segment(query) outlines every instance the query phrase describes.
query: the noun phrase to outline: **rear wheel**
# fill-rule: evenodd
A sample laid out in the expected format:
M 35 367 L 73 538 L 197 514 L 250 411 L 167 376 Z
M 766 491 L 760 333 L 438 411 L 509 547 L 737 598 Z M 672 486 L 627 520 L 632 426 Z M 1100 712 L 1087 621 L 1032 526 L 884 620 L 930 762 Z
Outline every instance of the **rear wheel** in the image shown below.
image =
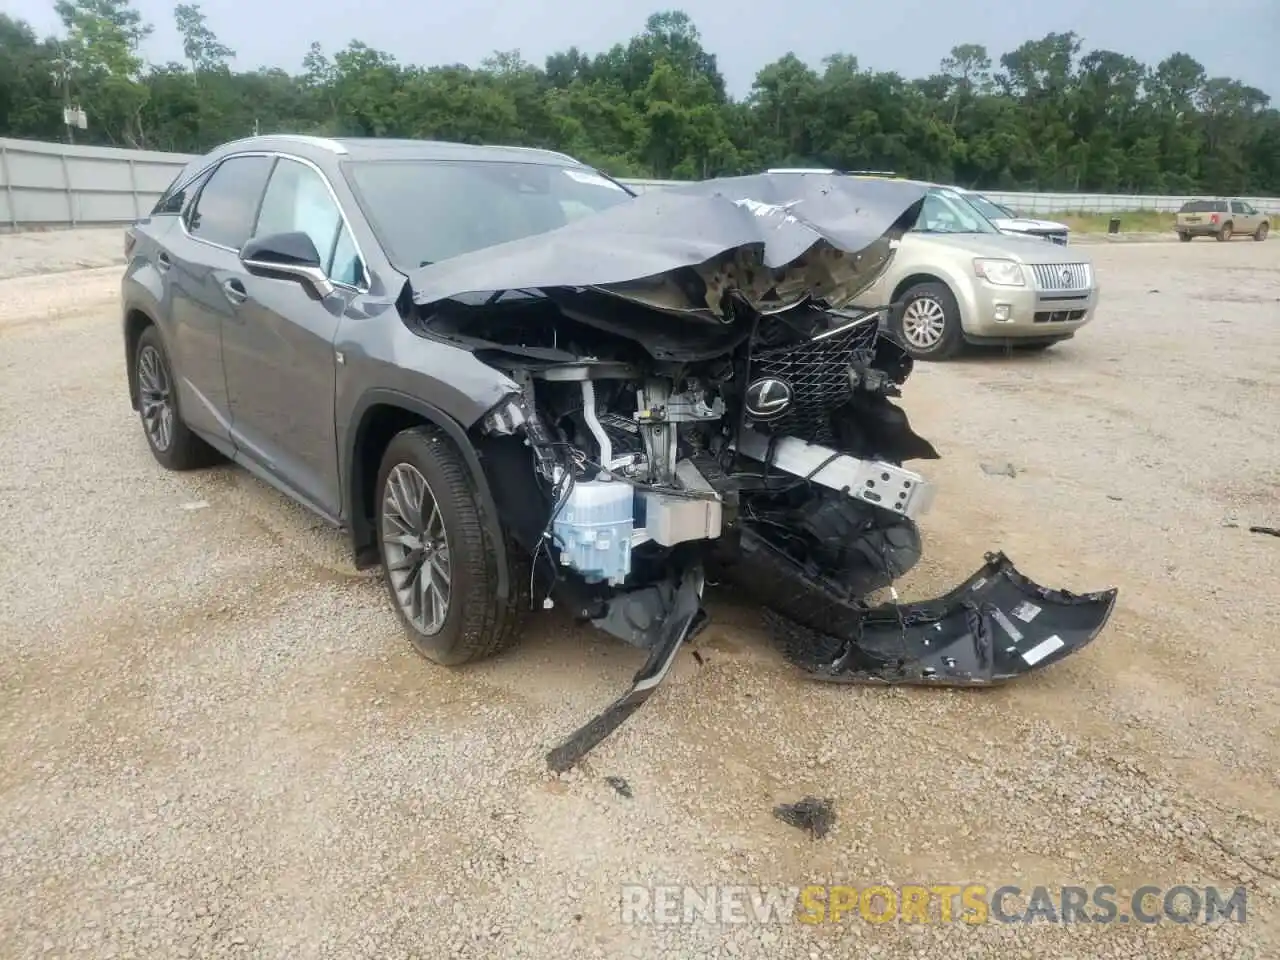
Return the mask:
M 519 565 L 511 564 L 508 571 L 509 592 L 505 600 L 498 597 L 499 551 L 484 522 L 469 471 L 453 442 L 434 426 L 419 426 L 402 431 L 393 438 L 384 454 L 377 481 L 377 532 L 383 571 L 391 599 L 412 646 L 424 657 L 442 665 L 456 665 L 490 656 L 515 643 L 525 606 Z
M 1180 241 L 1185 243 L 1190 241 L 1192 238 L 1190 233 L 1186 231 L 1179 231 L 1178 236 Z
M 1254 234 L 1254 239 L 1259 242 L 1264 241 L 1267 237 L 1269 230 L 1269 224 L 1264 222 L 1265 223 L 1260 224 Z
M 1223 227 L 1217 235 L 1217 239 L 1220 241 L 1229 241 L 1233 235 L 1233 227 L 1232 223 L 1228 222 L 1223 225 Z
M 919 283 L 908 289 L 902 299 L 903 306 L 894 321 L 896 335 L 909 354 L 916 359 L 929 360 L 943 360 L 954 356 L 964 344 L 958 305 L 953 294 L 945 284 L 931 281 Z
M 148 326 L 138 338 L 135 356 L 135 387 L 140 418 L 148 444 L 156 460 L 167 469 L 181 471 L 207 466 L 219 460 L 219 455 L 185 425 L 179 410 L 175 379 L 159 332 L 155 326 Z

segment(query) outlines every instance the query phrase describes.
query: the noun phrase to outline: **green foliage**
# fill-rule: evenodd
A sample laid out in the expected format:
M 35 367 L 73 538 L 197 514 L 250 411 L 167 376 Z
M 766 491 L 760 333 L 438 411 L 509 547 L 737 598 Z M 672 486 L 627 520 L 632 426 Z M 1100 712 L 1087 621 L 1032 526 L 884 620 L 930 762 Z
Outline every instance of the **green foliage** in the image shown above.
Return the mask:
M 1263 92 L 1228 78 L 1212 77 L 1187 53 L 1175 53 L 1151 68 L 1117 51 L 1084 49 L 1084 40 L 1073 32 L 1050 33 L 995 58 L 982 44 L 956 45 L 932 76 L 915 79 L 863 69 L 854 55 L 832 55 L 815 68 L 790 53 L 761 68 L 747 97 L 734 100 L 692 20 L 678 9 L 653 13 L 635 36 L 593 56 L 572 47 L 531 65 L 516 51 L 497 51 L 480 65 L 410 66 L 355 39 L 331 53 L 313 43 L 296 76 L 280 70 L 232 71 L 233 51 L 218 40 L 197 3 L 178 3 L 173 12 L 186 63 L 145 66 L 137 48 L 151 30 L 128 0 L 56 0 L 64 36 L 41 40 L 22 22 L 0 13 L 0 134 L 44 139 L 62 137 L 61 107 L 76 102 L 89 114 L 89 129 L 75 132 L 77 141 L 195 152 L 256 132 L 284 131 L 519 144 L 559 149 L 619 176 L 689 178 L 739 174 L 781 165 L 894 170 L 900 174 L 987 188 L 1154 193 L 1280 194 L 1280 115 Z

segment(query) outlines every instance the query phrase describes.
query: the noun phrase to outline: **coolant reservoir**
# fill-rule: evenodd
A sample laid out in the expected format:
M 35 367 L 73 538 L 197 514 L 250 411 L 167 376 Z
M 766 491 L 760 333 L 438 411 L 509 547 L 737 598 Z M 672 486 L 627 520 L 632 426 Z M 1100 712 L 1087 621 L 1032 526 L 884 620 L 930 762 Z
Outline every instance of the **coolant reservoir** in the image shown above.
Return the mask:
M 576 483 L 565 505 L 554 523 L 554 532 L 561 545 L 561 562 L 577 570 L 590 582 L 608 581 L 612 585 L 620 585 L 630 573 L 634 506 L 634 494 L 632 485 L 618 481 L 595 480 Z

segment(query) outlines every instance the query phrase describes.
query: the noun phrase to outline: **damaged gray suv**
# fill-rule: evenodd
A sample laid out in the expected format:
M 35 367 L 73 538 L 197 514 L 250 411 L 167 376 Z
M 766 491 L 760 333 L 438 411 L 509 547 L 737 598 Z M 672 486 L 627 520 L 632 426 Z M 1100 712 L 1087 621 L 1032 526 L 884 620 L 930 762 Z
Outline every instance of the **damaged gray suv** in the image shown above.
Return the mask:
M 430 660 L 451 666 L 491 654 L 516 641 L 525 615 L 557 605 L 648 653 L 631 689 L 547 755 L 553 769 L 568 768 L 642 704 L 668 671 L 679 647 L 705 623 L 704 586 L 711 581 L 749 591 L 789 660 L 818 680 L 956 686 L 998 683 L 1058 661 L 1093 640 L 1111 615 L 1115 590 L 1079 595 L 1038 587 L 998 552 L 954 591 L 926 603 L 871 605 L 867 599 L 913 567 L 922 552 L 917 522 L 934 496 L 929 480 L 904 464 L 939 456 L 895 404 L 913 361 L 879 322 L 895 305 L 856 310 L 848 306 L 882 274 L 922 208 L 925 188 L 903 181 L 770 174 L 699 182 L 638 196 L 600 172 L 552 151 L 428 142 L 274 136 L 232 142 L 188 164 L 151 211 L 127 230 L 122 324 L 129 395 L 155 459 L 178 471 L 229 458 L 348 533 L 357 567 L 381 566 L 391 600 L 413 646 Z

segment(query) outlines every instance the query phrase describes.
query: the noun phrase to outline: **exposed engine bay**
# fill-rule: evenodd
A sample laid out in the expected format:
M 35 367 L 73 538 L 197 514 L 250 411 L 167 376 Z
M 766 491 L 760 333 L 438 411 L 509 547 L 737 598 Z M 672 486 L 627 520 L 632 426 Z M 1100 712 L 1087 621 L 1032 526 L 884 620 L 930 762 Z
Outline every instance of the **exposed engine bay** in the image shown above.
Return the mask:
M 907 464 L 939 457 L 895 402 L 913 371 L 913 360 L 880 327 L 891 305 L 868 311 L 847 306 L 888 264 L 897 240 L 916 217 L 924 194 L 912 185 L 761 176 L 703 183 L 636 201 L 529 241 L 518 241 L 441 269 L 429 267 L 411 279 L 414 300 L 405 320 L 420 335 L 462 347 L 510 380 L 509 392 L 472 430 L 505 532 L 527 559 L 528 588 L 534 607 L 567 604 L 576 616 L 650 653 L 631 690 L 549 754 L 552 769 L 569 768 L 644 702 L 669 669 L 679 647 L 706 622 L 702 601 L 708 577 L 751 591 L 789 660 L 818 679 L 841 682 L 973 685 L 997 683 L 1056 661 L 1091 641 L 1109 619 L 1116 591 L 1078 596 L 1039 588 L 997 553 L 967 582 L 937 601 L 872 607 L 867 598 L 909 572 L 922 556 L 918 523 L 935 498 L 934 485 Z

